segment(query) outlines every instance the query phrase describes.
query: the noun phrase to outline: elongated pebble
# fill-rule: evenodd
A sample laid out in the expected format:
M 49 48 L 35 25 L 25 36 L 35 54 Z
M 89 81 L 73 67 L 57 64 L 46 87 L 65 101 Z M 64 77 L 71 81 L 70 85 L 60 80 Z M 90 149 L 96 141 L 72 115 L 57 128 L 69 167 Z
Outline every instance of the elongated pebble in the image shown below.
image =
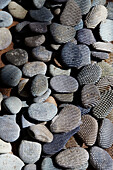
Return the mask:
M 46 33 L 47 31 L 47 23 L 45 21 L 44 23 L 38 22 L 32 22 L 34 23 L 29 23 L 29 27 L 32 32 L 39 33 Z
M 0 9 L 2 9 L 6 7 L 10 2 L 12 0 L 4 0 L 6 1 L 2 0 L 0 2 Z
M 105 20 L 107 17 L 107 11 L 106 7 L 105 7 L 102 5 L 96 5 L 96 7 L 95 5 L 87 15 L 85 21 L 86 26 L 87 28 L 91 28 L 94 29 L 100 22 L 105 21 Z
M 36 170 L 36 165 L 34 164 L 29 164 L 25 166 L 24 169 L 25 170 Z
M 9 153 L 11 152 L 12 148 L 11 144 L 4 141 L 0 139 L 0 154 Z
M 12 36 L 10 31 L 6 28 L 0 28 L 0 50 L 4 50 L 5 49 L 11 44 L 12 40 Z
M 50 84 L 52 88 L 53 89 L 57 92 L 62 93 L 72 93 L 77 91 L 78 89 L 78 83 L 76 79 L 70 76 L 64 75 L 60 75 L 56 76 L 52 78 L 51 77 Z
M 29 47 L 35 47 L 39 46 L 45 42 L 45 36 L 43 35 L 38 35 L 36 36 L 30 37 L 26 37 L 25 40 L 25 45 Z
M 75 0 L 76 4 L 77 3 L 81 10 L 82 15 L 84 15 L 88 13 L 91 7 L 91 0 L 83 0 L 85 1 L 81 0 Z
M 25 26 L 26 26 L 31 22 L 29 21 L 24 21 L 19 23 L 15 26 L 15 30 L 18 32 L 21 32 Z
M 28 77 L 32 77 L 38 74 L 42 74 L 45 75 L 47 70 L 47 67 L 45 63 L 43 62 L 35 61 L 33 62 L 29 62 L 24 65 L 22 69 L 23 74 Z
M 31 117 L 33 119 L 40 121 L 50 121 L 52 118 L 53 120 L 53 118 L 57 113 L 57 107 L 53 104 L 46 102 L 44 103 L 37 103 L 31 104 L 28 110 L 29 117 Z
M 109 42 L 97 42 L 92 45 L 94 49 L 104 51 L 113 53 L 113 44 Z
M 109 58 L 109 54 L 105 52 L 103 52 L 91 51 L 91 54 L 94 58 L 104 60 Z
M 53 94 L 53 95 L 58 101 L 63 102 L 72 102 L 74 97 L 74 95 L 75 94 L 71 93 L 66 94 L 60 93 L 56 94 Z
M 47 157 L 43 159 L 41 166 L 41 170 L 48 170 L 46 169 L 51 170 L 62 170 L 58 168 L 56 168 L 53 164 L 53 162 L 51 158 Z
M 105 76 L 113 76 L 113 67 L 111 65 L 104 61 L 100 62 L 97 64 L 101 67 L 102 71 L 102 77 Z
M 0 19 L 1 17 L 0 22 L 0 27 L 6 27 L 10 26 L 13 22 L 13 18 L 12 17 L 9 13 L 4 11 L 0 11 Z
M 52 64 L 50 64 L 49 69 L 50 74 L 53 76 L 61 75 L 65 75 L 70 76 L 71 70 L 72 69 L 64 70 L 57 67 Z

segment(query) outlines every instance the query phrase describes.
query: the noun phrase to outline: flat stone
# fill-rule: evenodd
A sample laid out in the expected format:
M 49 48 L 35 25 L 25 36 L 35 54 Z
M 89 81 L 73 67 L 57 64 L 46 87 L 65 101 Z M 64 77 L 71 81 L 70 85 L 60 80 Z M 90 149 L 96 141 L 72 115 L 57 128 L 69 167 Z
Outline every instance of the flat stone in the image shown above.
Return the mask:
M 8 30 L 10 29 L 4 28 L 0 28 L 0 36 L 1 34 L 0 41 L 0 50 L 4 50 L 5 49 L 11 44 L 12 40 L 12 36 L 10 31 Z
M 6 1 L 2 0 L 0 2 L 0 9 L 2 9 L 6 7 L 10 2 L 12 0 L 4 0 Z
M 91 64 L 90 54 L 90 50 L 88 46 L 84 45 L 80 45 L 82 44 L 78 45 L 74 44 L 74 43 L 69 42 L 67 43 L 66 43 L 62 49 L 61 54 L 63 64 L 64 64 L 68 67 L 74 67 L 78 69 L 88 64 Z
M 20 66 L 28 62 L 28 54 L 25 50 L 21 49 L 17 48 L 19 49 L 14 49 L 7 52 L 5 55 L 7 61 L 16 66 Z
M 4 141 L 0 139 L 0 154 L 9 153 L 11 153 L 12 147 L 10 143 L 4 142 Z
M 79 23 L 74 27 L 76 31 L 81 30 L 79 29 L 83 29 L 83 20 L 81 19 Z
M 38 21 L 43 22 L 47 22 L 52 20 L 53 19 L 53 15 L 50 10 L 50 9 L 45 8 L 47 7 L 43 7 L 40 9 L 34 10 L 30 10 L 29 13 L 30 17 L 35 20 Z
M 47 50 L 44 46 L 40 46 L 35 48 L 32 50 L 32 55 L 35 60 L 37 60 L 47 62 L 51 60 L 52 52 Z
M 53 94 L 53 95 L 58 101 L 63 102 L 72 102 L 73 101 L 74 95 L 73 93 L 64 94 L 62 93 L 63 94 L 59 93 L 57 94 Z
M 76 0 L 68 0 L 62 13 L 60 17 L 60 20 L 61 24 L 69 26 L 76 26 L 80 21 L 82 17 L 80 8 L 79 7 L 75 1 Z
M 13 22 L 13 18 L 12 17 L 9 13 L 4 11 L 0 11 L 0 19 L 1 17 L 0 22 L 0 27 L 6 27 L 10 26 Z
M 53 164 L 53 162 L 51 158 L 47 157 L 48 158 L 44 158 L 41 165 L 41 170 L 60 170 L 62 169 L 56 168 Z
M 91 51 L 91 54 L 94 58 L 104 60 L 109 58 L 109 54 L 104 52 Z
M 74 27 L 62 25 L 63 24 L 52 23 L 50 27 L 50 31 L 52 35 L 54 40 L 58 43 L 65 43 L 69 41 L 73 40 L 74 36 L 75 38 L 76 30 L 75 31 Z
M 29 97 L 30 95 L 30 90 L 29 92 L 30 89 L 28 83 L 29 85 L 29 79 L 23 79 L 23 81 L 22 79 L 18 85 L 18 94 L 23 97 Z
M 34 164 L 29 164 L 25 166 L 24 169 L 25 170 L 36 170 L 36 165 Z
M 3 84 L 5 84 L 5 85 L 14 87 L 17 86 L 22 76 L 22 73 L 20 69 L 15 66 L 9 64 L 9 65 L 4 66 L 0 72 L 0 78 Z
M 24 162 L 16 156 L 12 154 L 1 154 L 0 157 L 0 169 L 5 170 L 9 170 L 7 169 L 11 170 L 15 169 L 16 170 L 21 170 L 24 165 Z
M 51 77 L 50 84 L 50 85 L 52 88 L 53 89 L 57 92 L 60 93 L 72 93 L 77 91 L 78 89 L 78 83 L 76 79 L 70 76 L 64 75 L 59 75 L 57 76 L 56 76 L 52 78 Z
M 28 113 L 30 117 L 36 120 L 41 121 L 48 121 L 52 120 L 55 115 L 57 114 L 57 107 L 53 104 L 46 102 L 44 103 L 37 103 L 31 104 L 28 110 Z
M 65 75 L 70 76 L 71 70 L 72 69 L 64 70 L 62 69 L 57 67 L 52 64 L 50 64 L 49 67 L 49 71 L 52 76 L 63 75 Z
M 46 76 L 42 75 L 39 75 L 35 76 L 36 77 L 32 80 L 31 89 L 31 93 L 34 97 L 41 96 L 48 90 L 48 81 Z
M 100 62 L 97 64 L 101 67 L 102 71 L 102 76 L 101 74 L 102 77 L 107 76 L 113 76 L 113 67 L 111 65 L 104 61 Z
M 18 19 L 24 19 L 26 16 L 28 11 L 22 7 L 22 6 L 17 3 L 13 1 L 11 1 L 8 6 L 8 9 L 12 16 Z
M 91 7 L 91 0 L 83 0 L 85 1 L 81 0 L 75 0 L 75 1 L 80 8 L 81 10 L 82 15 L 84 15 L 88 13 Z
M 95 146 L 91 148 L 90 151 L 90 162 L 93 167 L 98 170 L 102 169 L 100 170 L 107 170 L 105 169 L 110 170 L 111 170 L 113 166 L 113 161 L 111 157 L 108 153 L 106 153 L 108 152 L 103 149 L 99 147 Z
M 24 65 L 22 69 L 23 74 L 28 77 L 32 77 L 38 74 L 40 74 L 45 75 L 47 70 L 47 67 L 45 63 L 43 62 L 35 61 L 33 62 L 29 62 Z
M 94 49 L 102 51 L 109 52 L 113 53 L 113 44 L 109 42 L 97 42 L 92 45 Z
M 22 128 L 26 128 L 34 125 L 36 124 L 29 122 L 22 114 L 21 121 Z
M 77 31 L 77 39 L 79 42 L 80 43 L 88 45 L 90 45 L 96 42 L 96 40 L 93 34 L 92 30 L 84 28 Z
M 78 133 L 79 136 L 86 145 L 91 146 L 95 144 L 97 138 L 98 128 L 98 123 L 96 119 L 89 115 L 83 115 L 81 119 L 82 120 L 82 124 L 80 125 L 80 129 Z
M 45 36 L 43 35 L 38 35 L 36 36 L 30 37 L 26 37 L 25 40 L 25 45 L 29 47 L 35 47 L 39 46 L 45 42 Z
M 82 169 L 82 167 L 85 162 L 86 164 L 89 158 L 89 155 L 87 151 L 83 148 L 79 147 L 72 147 L 74 148 L 67 149 L 61 152 L 57 155 L 55 159 L 57 164 L 61 166 L 62 167 L 66 168 L 70 168 L 75 169 L 73 168 L 80 170 L 81 167 Z
M 85 20 L 85 24 L 87 28 L 91 28 L 94 29 L 100 22 L 105 21 L 105 20 L 107 17 L 107 11 L 106 7 L 105 7 L 102 5 L 96 5 L 96 7 L 95 5 L 87 15 Z
M 36 8 L 42 8 L 45 2 L 45 0 L 33 0 L 33 3 Z
M 79 108 L 74 105 L 70 104 L 70 105 L 65 106 L 60 112 L 52 121 L 51 125 L 50 126 L 51 131 L 57 133 L 65 132 L 69 132 L 69 131 L 74 129 L 78 127 L 81 123 L 81 112 Z
M 33 142 L 25 140 L 22 140 L 20 145 L 19 148 L 19 155 L 22 160 L 26 163 L 28 164 L 32 164 L 36 162 L 40 159 L 42 147 L 40 146 L 42 145 L 37 142 Z
M 79 127 L 76 128 L 66 133 L 62 133 L 54 134 L 53 139 L 54 140 L 50 143 L 47 143 L 43 145 L 43 151 L 44 153 L 49 155 L 53 155 L 60 151 L 61 150 L 65 147 L 65 145 L 70 138 L 72 136 L 79 131 Z
M 12 142 L 16 141 L 19 137 L 20 133 L 20 129 L 17 123 L 16 124 L 15 115 L 3 115 L 5 116 L 1 116 L 0 119 L 0 126 L 1 124 L 0 132 L 0 138 L 5 141 L 8 142 Z
M 108 16 L 107 18 L 113 20 L 113 2 L 108 2 L 107 4 Z
M 36 22 L 32 22 L 34 23 L 29 23 L 29 27 L 32 32 L 39 33 L 46 33 L 47 31 L 47 23 L 45 22 L 46 23 Z
M 26 26 L 31 22 L 27 21 L 24 21 L 19 23 L 15 26 L 15 30 L 18 32 L 21 32 L 25 26 Z
M 12 114 L 17 114 L 19 111 L 20 113 L 20 111 L 22 107 L 22 102 L 18 97 L 12 96 L 4 100 L 3 104 L 4 106 L 7 110 L 9 112 Z
M 53 138 L 53 134 L 48 130 L 46 126 L 41 124 L 37 124 L 37 125 L 30 126 L 29 128 L 29 132 L 31 132 L 31 136 L 37 140 L 42 141 L 40 142 L 45 142 L 49 143 L 52 142 Z

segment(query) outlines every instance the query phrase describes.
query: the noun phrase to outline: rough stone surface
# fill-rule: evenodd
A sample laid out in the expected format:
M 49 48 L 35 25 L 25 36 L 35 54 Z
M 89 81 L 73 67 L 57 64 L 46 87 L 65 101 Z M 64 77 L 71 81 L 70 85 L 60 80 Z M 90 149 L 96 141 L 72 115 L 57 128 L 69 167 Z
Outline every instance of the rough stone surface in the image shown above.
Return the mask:
M 91 51 L 91 54 L 94 58 L 104 60 L 109 58 L 109 54 L 104 52 L 101 52 Z
M 47 31 L 47 23 L 45 21 L 44 23 L 38 22 L 32 22 L 34 23 L 29 23 L 29 27 L 32 32 L 39 33 L 46 33 Z
M 12 36 L 10 32 L 7 28 L 0 28 L 0 50 L 4 50 L 5 49 L 11 44 L 12 40 Z

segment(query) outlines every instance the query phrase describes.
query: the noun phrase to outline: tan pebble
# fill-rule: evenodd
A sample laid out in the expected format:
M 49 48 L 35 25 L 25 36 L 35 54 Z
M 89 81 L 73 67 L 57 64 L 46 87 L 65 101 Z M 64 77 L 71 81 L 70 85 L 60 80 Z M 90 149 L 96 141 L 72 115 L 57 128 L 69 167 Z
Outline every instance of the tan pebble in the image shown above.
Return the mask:
M 55 100 L 52 96 L 48 96 L 50 97 L 46 100 L 44 101 L 46 102 L 54 104 L 56 107 L 57 105 L 57 104 Z
M 62 9 L 58 8 L 54 10 L 54 14 L 57 15 L 59 15 L 61 11 L 61 10 Z

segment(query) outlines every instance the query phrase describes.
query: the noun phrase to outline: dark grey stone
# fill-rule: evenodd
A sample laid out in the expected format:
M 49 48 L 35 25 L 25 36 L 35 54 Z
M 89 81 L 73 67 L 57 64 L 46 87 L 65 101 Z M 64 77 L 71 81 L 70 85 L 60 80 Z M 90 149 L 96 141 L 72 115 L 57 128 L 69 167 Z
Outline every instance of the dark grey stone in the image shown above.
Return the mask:
M 47 23 L 46 22 L 44 23 L 38 22 L 32 22 L 34 23 L 30 23 L 29 26 L 29 27 L 32 32 L 39 33 L 46 33 L 47 31 Z
M 39 35 L 31 37 L 26 37 L 25 40 L 25 45 L 29 47 L 35 47 L 39 46 L 44 43 L 45 39 L 45 36 L 43 35 Z
M 23 21 L 23 22 L 18 23 L 15 28 L 17 32 L 21 32 L 23 28 L 29 24 L 31 22 L 27 21 Z

